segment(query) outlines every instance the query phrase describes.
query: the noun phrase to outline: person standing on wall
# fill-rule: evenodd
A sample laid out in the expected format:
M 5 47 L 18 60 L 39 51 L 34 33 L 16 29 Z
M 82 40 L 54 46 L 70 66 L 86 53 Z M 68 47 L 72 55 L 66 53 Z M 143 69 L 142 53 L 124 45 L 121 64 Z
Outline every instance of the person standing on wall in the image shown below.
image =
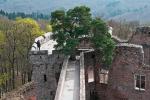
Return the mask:
M 38 48 L 39 48 L 39 51 L 41 46 L 39 39 L 36 43 Z

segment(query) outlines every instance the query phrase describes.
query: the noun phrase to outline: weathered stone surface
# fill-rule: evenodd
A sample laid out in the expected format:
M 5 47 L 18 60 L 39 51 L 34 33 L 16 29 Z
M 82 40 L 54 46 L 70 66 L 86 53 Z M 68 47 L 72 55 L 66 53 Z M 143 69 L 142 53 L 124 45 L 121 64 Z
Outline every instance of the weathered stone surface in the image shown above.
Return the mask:
M 48 63 L 48 51 L 31 51 L 29 55 L 30 57 L 30 62 L 33 64 L 37 65 L 44 64 Z
M 80 100 L 86 100 L 86 96 L 85 85 L 85 75 L 84 62 L 84 54 L 82 51 L 80 54 Z
M 109 71 L 109 78 L 107 90 L 107 94 L 110 94 L 108 95 L 107 96 L 107 100 L 118 100 L 123 99 L 128 100 L 149 100 L 144 97 L 145 94 L 145 97 L 148 92 L 149 94 L 149 91 L 143 91 L 143 97 L 139 97 L 141 96 L 138 94 L 142 92 L 135 90 L 134 85 L 134 75 L 137 74 L 147 74 L 142 72 L 144 72 L 143 68 L 142 70 L 143 65 L 142 61 L 143 57 L 142 58 L 143 54 L 141 52 L 141 48 L 131 47 L 124 46 L 120 46 L 116 48 L 116 55 L 114 59 L 110 70 Z M 150 87 L 149 86 L 146 88 L 150 90 Z M 149 79 L 150 77 L 148 74 L 147 78 Z M 149 72 L 148 70 L 147 72 Z
M 134 33 L 133 35 L 129 42 L 132 43 L 140 45 L 142 45 L 144 50 L 144 60 L 145 64 L 146 64 L 150 65 L 150 27 L 138 27 L 136 33 L 135 31 L 135 35 Z
M 48 52 L 46 51 L 34 51 L 30 53 L 30 61 L 32 62 L 33 66 L 32 81 L 35 82 L 35 86 L 36 94 L 35 92 L 37 100 L 54 100 L 54 98 L 56 90 L 56 85 L 57 87 L 55 72 L 56 72 L 54 67 L 56 66 L 60 66 L 60 67 L 63 65 L 60 65 L 56 62 L 62 63 L 63 59 L 62 56 L 58 57 L 58 54 L 56 54 L 48 55 Z
M 93 100 L 90 95 L 93 95 L 95 90 L 99 100 L 149 100 L 150 96 L 150 70 L 150 27 L 139 27 L 141 28 L 137 28 L 137 30 L 130 40 L 128 41 L 123 41 L 127 43 L 119 43 L 118 39 L 117 42 L 114 59 L 112 64 L 109 70 L 108 84 L 104 84 L 92 82 L 88 83 L 88 69 L 93 70 L 93 62 L 92 53 L 85 54 L 84 58 L 85 60 L 85 72 L 86 96 L 86 100 Z M 136 90 L 135 88 L 134 75 L 136 74 L 141 75 L 145 75 L 146 79 L 145 84 L 146 85 L 144 91 Z

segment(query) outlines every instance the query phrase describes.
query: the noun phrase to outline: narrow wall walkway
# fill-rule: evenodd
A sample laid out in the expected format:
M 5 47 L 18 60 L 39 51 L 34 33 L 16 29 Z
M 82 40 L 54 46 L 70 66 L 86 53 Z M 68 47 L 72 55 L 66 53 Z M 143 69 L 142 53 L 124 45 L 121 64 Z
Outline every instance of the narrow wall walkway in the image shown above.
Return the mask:
M 79 91 L 80 85 L 80 75 L 79 71 L 80 73 L 79 68 L 80 70 L 79 65 L 79 61 L 69 61 L 68 64 L 66 73 L 65 80 L 62 92 L 61 99 L 59 100 L 79 100 L 80 90 Z

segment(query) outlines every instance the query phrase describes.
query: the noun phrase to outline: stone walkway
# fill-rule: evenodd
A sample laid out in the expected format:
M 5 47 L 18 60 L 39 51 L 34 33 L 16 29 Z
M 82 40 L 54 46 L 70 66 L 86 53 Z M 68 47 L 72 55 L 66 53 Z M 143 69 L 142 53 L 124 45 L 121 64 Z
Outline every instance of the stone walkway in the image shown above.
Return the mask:
M 61 98 L 62 96 L 61 100 L 79 100 L 79 96 L 80 92 L 79 90 L 80 84 L 80 78 L 79 71 L 80 73 L 79 68 L 79 61 L 69 61 L 68 64 L 68 66 L 66 74 L 65 81 L 62 94 Z
M 48 50 L 48 54 L 52 54 L 52 51 L 55 50 L 54 45 L 57 43 L 55 41 L 51 40 L 49 40 L 49 41 L 41 45 L 41 50 Z

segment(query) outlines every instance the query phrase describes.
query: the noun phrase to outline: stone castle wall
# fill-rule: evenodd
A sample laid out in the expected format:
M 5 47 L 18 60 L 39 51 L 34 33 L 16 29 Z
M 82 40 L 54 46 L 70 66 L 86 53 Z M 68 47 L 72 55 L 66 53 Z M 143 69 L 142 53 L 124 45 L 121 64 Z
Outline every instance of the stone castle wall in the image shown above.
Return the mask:
M 150 27 L 139 27 L 141 28 L 137 28 L 137 30 L 133 36 L 127 41 L 121 41 L 121 43 L 120 44 L 118 40 L 116 40 L 117 46 L 116 44 L 115 54 L 112 65 L 111 66 L 109 70 L 108 84 L 106 84 L 96 83 L 97 94 L 99 98 L 99 100 L 149 100 L 150 96 L 149 94 L 150 94 L 150 69 Z M 92 82 L 88 83 L 88 70 L 89 66 L 91 69 L 93 66 L 93 59 L 91 55 L 92 54 L 85 54 L 85 72 L 86 92 L 86 99 L 88 100 L 92 100 L 92 98 L 90 98 L 90 91 L 93 90 L 95 85 L 94 82 Z M 140 75 L 145 75 L 146 79 L 145 84 L 146 85 L 144 91 L 136 90 L 135 87 L 135 81 L 134 76 L 135 74 Z
M 48 51 L 31 51 L 30 54 L 30 60 L 33 65 L 32 81 L 35 83 L 35 88 L 36 94 L 35 92 L 37 100 L 54 100 L 56 90 L 57 86 L 57 80 L 59 75 L 58 74 L 61 69 L 63 60 L 63 56 L 56 52 L 55 53 L 54 51 L 52 55 L 48 55 Z
M 140 27 L 138 28 L 137 28 L 136 32 L 135 32 L 129 42 L 135 44 L 142 45 L 144 50 L 144 58 L 145 62 L 144 60 L 145 64 L 150 65 L 150 27 Z
M 108 95 L 107 96 L 107 100 L 149 100 L 150 96 L 147 95 L 150 93 L 150 85 L 149 87 L 150 81 L 146 81 L 146 91 L 143 91 L 135 90 L 134 75 L 137 74 L 142 74 L 146 75 L 146 80 L 150 80 L 150 76 L 149 72 L 150 70 L 143 70 L 143 55 L 141 52 L 141 48 L 134 47 L 120 46 L 116 48 L 116 55 L 114 59 L 110 70 L 109 71 L 109 78 L 107 90 L 107 94 L 110 94 Z

